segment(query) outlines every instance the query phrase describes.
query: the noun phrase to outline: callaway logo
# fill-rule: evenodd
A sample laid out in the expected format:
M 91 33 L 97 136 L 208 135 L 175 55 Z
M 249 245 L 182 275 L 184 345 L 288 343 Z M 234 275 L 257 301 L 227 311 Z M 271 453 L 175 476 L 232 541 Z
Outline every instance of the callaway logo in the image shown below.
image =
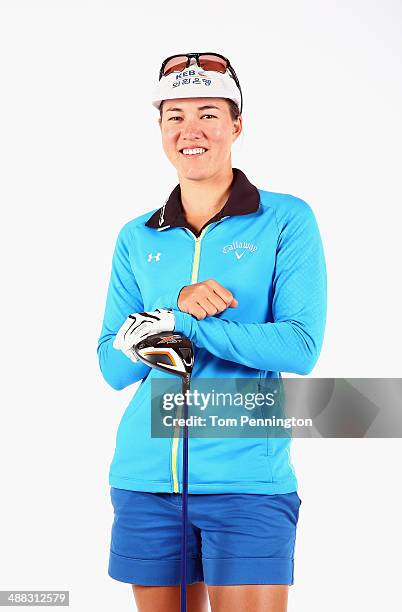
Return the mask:
M 152 255 L 152 253 L 149 253 L 148 256 L 148 262 L 152 262 L 153 258 L 157 263 L 158 261 L 159 263 L 161 254 L 159 251 L 156 255 Z
M 240 242 L 236 240 L 231 243 L 223 247 L 222 252 L 225 254 L 235 251 L 234 252 L 237 260 L 240 260 L 245 254 L 247 250 L 251 253 L 253 253 L 257 250 L 257 246 L 256 246 L 249 242 Z

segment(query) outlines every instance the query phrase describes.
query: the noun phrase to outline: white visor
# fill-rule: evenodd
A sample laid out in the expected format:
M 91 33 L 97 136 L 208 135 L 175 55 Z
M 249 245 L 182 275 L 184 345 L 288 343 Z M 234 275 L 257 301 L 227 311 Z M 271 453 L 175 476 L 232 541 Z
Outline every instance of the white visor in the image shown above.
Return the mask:
M 205 71 L 197 65 L 193 64 L 181 72 L 173 72 L 167 76 L 163 76 L 159 82 L 153 93 L 152 100 L 152 105 L 159 109 L 162 100 L 203 97 L 219 97 L 231 99 L 237 104 L 240 110 L 241 102 L 240 92 L 233 78 L 228 70 L 224 74 L 214 71 Z

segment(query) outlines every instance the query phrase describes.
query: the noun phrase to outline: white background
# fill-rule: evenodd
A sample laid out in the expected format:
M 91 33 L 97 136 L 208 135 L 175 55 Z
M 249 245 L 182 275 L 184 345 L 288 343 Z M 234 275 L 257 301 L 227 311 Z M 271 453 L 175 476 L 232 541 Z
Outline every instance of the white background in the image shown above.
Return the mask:
M 110 579 L 107 569 L 112 512 L 107 479 L 118 424 L 134 388 L 116 392 L 105 384 L 98 369 L 96 346 L 102 320 L 113 249 L 118 231 L 126 221 L 162 205 L 178 180 L 162 150 L 156 112 L 149 101 L 162 59 L 173 52 L 218 50 L 232 60 L 244 92 L 244 133 L 233 147 L 233 166 L 241 168 L 258 188 L 294 194 L 311 204 L 319 224 L 327 257 L 329 297 L 328 323 L 322 354 L 312 375 L 322 377 L 401 377 L 400 266 L 402 99 L 401 74 L 401 1 L 291 0 L 256 2 L 204 2 L 2 1 L 0 7 L 1 158 L 2 366 L 0 589 L 70 589 L 72 610 L 135 610 L 130 586 Z M 292 451 L 302 499 L 296 554 L 295 585 L 291 588 L 289 609 L 332 612 L 340 610 L 400 610 L 400 440 L 296 440 Z

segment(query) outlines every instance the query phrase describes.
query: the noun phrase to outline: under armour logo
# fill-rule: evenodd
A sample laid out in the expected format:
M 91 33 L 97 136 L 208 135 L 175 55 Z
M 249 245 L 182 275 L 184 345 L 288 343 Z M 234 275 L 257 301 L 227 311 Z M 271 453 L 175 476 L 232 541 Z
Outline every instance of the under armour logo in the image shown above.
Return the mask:
M 154 258 L 156 262 L 160 260 L 161 253 L 159 251 L 156 255 L 152 255 L 152 253 L 149 253 L 148 256 L 148 260 L 146 261 L 151 262 Z

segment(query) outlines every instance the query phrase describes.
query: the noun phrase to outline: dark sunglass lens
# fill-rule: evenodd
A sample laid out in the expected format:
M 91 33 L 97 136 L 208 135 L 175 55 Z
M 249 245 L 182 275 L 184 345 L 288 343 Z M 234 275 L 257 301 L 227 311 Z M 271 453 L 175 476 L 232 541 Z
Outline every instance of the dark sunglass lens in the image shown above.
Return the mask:
M 185 56 L 177 56 L 173 58 L 172 58 L 168 61 L 164 67 L 163 71 L 163 75 L 166 76 L 173 72 L 181 72 L 186 66 L 187 61 L 187 57 Z
M 214 71 L 222 73 L 225 73 L 227 69 L 227 62 L 222 58 L 218 56 L 212 54 L 210 55 L 201 55 L 199 58 L 199 62 L 202 69 L 206 71 Z

